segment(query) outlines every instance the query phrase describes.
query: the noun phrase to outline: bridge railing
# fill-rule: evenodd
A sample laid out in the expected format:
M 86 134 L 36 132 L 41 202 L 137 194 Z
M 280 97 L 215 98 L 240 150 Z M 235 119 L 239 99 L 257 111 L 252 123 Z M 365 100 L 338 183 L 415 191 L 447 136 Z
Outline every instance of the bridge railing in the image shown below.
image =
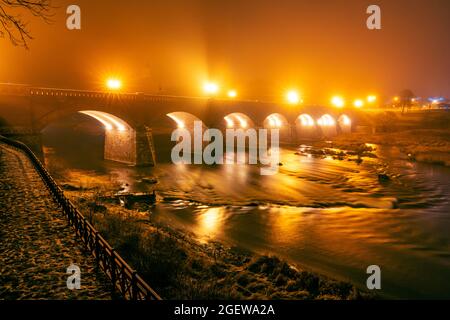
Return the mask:
M 117 290 L 125 299 L 132 300 L 161 300 L 160 296 L 139 276 L 101 235 L 74 205 L 70 200 L 66 198 L 62 189 L 57 184 L 33 152 L 23 143 L 0 136 L 0 141 L 24 152 L 29 158 L 51 192 L 53 197 L 61 207 L 67 216 L 70 225 L 73 226 L 77 235 L 83 242 L 85 247 L 95 258 L 97 266 L 104 272 L 111 281 L 113 290 Z

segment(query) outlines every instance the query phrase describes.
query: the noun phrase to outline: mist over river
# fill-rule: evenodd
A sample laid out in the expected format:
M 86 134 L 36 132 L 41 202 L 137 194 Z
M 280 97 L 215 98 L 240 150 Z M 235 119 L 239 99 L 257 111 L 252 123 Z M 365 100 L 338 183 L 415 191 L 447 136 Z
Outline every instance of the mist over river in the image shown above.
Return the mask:
M 170 148 L 157 147 L 158 165 L 154 167 L 132 167 L 103 160 L 103 139 L 101 135 L 77 128 L 53 127 L 46 130 L 43 135 L 45 165 L 59 182 L 79 183 L 100 180 L 119 181 L 126 192 L 147 192 L 155 188 L 159 196 L 166 199 L 153 207 L 150 215 L 151 219 L 192 232 L 202 241 L 217 240 L 261 253 L 275 254 L 310 270 L 317 271 L 341 280 L 347 280 L 364 289 L 367 277 L 366 268 L 370 265 L 380 265 L 382 273 L 380 295 L 389 298 L 450 298 L 450 206 L 448 198 L 450 191 L 450 168 L 412 162 L 394 148 L 376 147 L 377 158 L 365 158 L 361 164 L 354 161 L 312 157 L 300 146 L 282 147 L 279 174 L 261 177 L 259 167 L 254 165 L 175 165 L 170 162 Z M 390 181 L 380 181 L 378 175 L 380 171 L 389 173 Z M 145 182 L 145 178 L 156 178 L 158 183 L 154 186 Z

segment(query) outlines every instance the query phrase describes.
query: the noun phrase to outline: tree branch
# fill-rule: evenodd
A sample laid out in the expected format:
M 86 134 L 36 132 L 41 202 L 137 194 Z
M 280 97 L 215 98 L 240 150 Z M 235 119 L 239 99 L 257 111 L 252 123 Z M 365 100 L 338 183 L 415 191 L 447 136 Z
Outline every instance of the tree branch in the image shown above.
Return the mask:
M 33 39 L 26 22 L 23 20 L 22 16 L 18 13 L 19 9 L 23 9 L 28 13 L 43 20 L 47 23 L 50 23 L 52 15 L 50 10 L 54 7 L 51 6 L 51 0 L 0 0 L 0 38 L 8 38 L 14 46 L 21 46 L 28 49 L 28 41 Z

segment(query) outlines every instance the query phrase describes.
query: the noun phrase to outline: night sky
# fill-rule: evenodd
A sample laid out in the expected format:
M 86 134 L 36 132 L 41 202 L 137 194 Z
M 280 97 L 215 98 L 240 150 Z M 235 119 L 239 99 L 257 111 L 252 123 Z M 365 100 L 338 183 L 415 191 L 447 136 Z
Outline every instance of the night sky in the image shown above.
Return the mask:
M 423 97 L 442 95 L 450 97 L 450 39 L 450 0 L 399 0 L 391 1 L 333 0 L 310 1 L 262 0 L 193 1 L 189 0 L 130 0 L 124 1 L 94 0 L 53 1 L 56 6 L 52 24 L 48 25 L 39 20 L 31 19 L 29 26 L 35 39 L 30 42 L 30 50 L 12 46 L 8 40 L 0 38 L 0 81 L 57 87 L 96 90 L 101 89 L 105 78 L 111 75 L 122 77 L 126 91 L 186 95 L 200 95 L 203 81 L 213 80 L 225 87 L 236 88 L 242 98 L 275 99 L 280 96 L 289 88 L 298 88 L 308 103 L 321 103 L 334 94 L 354 97 L 375 94 L 389 97 L 406 88 Z M 78 4 L 82 11 L 82 31 L 70 31 L 65 28 L 66 9 L 69 4 Z M 380 5 L 382 12 L 382 30 L 367 30 L 366 25 L 366 7 L 371 4 Z

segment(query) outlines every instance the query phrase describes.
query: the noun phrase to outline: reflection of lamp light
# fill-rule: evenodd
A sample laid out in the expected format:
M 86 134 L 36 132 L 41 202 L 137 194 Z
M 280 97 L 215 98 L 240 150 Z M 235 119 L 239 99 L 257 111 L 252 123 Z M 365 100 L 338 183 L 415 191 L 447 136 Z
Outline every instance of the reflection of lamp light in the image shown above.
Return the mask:
M 215 232 L 219 229 L 220 225 L 219 224 L 223 209 L 221 208 L 209 208 L 204 211 L 198 216 L 198 220 L 202 233 L 206 234 L 210 234 Z

